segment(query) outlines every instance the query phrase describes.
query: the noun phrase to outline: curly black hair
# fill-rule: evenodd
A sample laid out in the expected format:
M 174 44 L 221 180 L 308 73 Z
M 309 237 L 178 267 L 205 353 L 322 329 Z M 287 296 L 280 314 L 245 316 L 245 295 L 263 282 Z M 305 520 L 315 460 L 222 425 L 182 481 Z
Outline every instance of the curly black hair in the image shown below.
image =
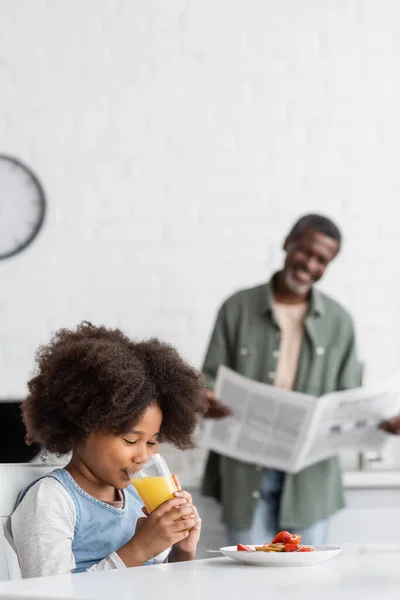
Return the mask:
M 78 326 L 76 330 L 62 329 L 55 334 L 48 345 L 39 347 L 36 357 L 37 365 L 36 374 L 28 383 L 29 394 L 22 405 L 22 413 L 27 432 L 27 442 L 35 442 L 48 451 L 57 454 L 70 452 L 94 431 L 105 431 L 116 435 L 127 432 L 149 406 L 158 404 L 163 414 L 159 441 L 167 441 L 182 449 L 193 447 L 192 435 L 199 419 L 207 409 L 206 386 L 202 374 L 187 364 L 173 347 L 156 339 L 136 342 L 128 338 L 118 329 L 109 329 L 103 326 L 95 326 L 85 321 Z

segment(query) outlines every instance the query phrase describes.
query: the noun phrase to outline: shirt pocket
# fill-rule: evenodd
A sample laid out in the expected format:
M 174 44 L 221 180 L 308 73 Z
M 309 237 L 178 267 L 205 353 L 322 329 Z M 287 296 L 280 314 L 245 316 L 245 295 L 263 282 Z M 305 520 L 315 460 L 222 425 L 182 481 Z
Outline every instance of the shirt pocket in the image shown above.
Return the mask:
M 236 365 L 235 371 L 251 379 L 259 379 L 259 367 L 261 360 L 261 350 L 252 344 L 241 344 L 237 346 L 235 359 Z

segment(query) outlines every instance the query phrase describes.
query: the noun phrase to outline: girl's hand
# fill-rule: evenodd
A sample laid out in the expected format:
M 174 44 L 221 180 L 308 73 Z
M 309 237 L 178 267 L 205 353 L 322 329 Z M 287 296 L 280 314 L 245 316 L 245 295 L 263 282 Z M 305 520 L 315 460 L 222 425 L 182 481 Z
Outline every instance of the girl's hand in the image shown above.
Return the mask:
M 182 517 L 182 522 L 186 522 L 189 532 L 188 536 L 173 545 L 168 561 L 173 562 L 188 560 L 193 560 L 196 555 L 196 549 L 199 541 L 201 530 L 201 520 L 196 508 L 192 503 L 192 498 L 190 494 L 182 489 L 177 475 L 173 475 L 174 480 L 179 490 L 180 491 L 174 493 L 174 497 L 184 499 L 186 502 L 186 506 L 192 507 L 192 513 L 190 517 Z M 194 517 L 195 523 L 193 526 L 189 527 L 189 523 Z
M 117 551 L 126 566 L 135 566 L 143 564 L 152 558 L 158 555 L 170 547 L 178 544 L 190 536 L 189 530 L 196 526 L 197 522 L 197 518 L 194 513 L 193 507 L 188 504 L 186 497 L 182 497 L 178 496 L 163 503 L 148 516 L 138 520 L 135 534 L 131 540 L 124 546 Z

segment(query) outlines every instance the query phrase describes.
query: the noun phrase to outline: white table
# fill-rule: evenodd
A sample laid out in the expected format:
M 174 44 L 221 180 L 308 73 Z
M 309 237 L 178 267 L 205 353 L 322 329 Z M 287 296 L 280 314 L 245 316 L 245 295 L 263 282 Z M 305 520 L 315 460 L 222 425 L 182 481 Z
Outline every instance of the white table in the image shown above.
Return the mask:
M 284 600 L 295 598 L 307 600 L 366 600 L 379 598 L 383 600 L 400 600 L 400 544 L 392 545 L 347 545 L 341 554 L 326 563 L 316 567 L 272 568 L 245 566 L 223 557 L 190 562 L 119 570 L 100 573 L 90 573 L 6 582 L 0 582 L 0 599 L 52 598 L 93 599 L 184 600 L 256 600 L 273 597 Z

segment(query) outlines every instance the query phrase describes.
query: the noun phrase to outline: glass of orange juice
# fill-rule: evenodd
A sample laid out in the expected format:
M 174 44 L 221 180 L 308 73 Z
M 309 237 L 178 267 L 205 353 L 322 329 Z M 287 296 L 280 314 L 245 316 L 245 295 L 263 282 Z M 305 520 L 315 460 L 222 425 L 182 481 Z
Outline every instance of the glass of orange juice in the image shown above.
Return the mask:
M 158 506 L 167 500 L 174 498 L 173 493 L 179 490 L 171 474 L 164 458 L 159 454 L 155 454 L 142 468 L 139 472 L 131 475 L 131 481 L 149 513 L 156 509 Z

